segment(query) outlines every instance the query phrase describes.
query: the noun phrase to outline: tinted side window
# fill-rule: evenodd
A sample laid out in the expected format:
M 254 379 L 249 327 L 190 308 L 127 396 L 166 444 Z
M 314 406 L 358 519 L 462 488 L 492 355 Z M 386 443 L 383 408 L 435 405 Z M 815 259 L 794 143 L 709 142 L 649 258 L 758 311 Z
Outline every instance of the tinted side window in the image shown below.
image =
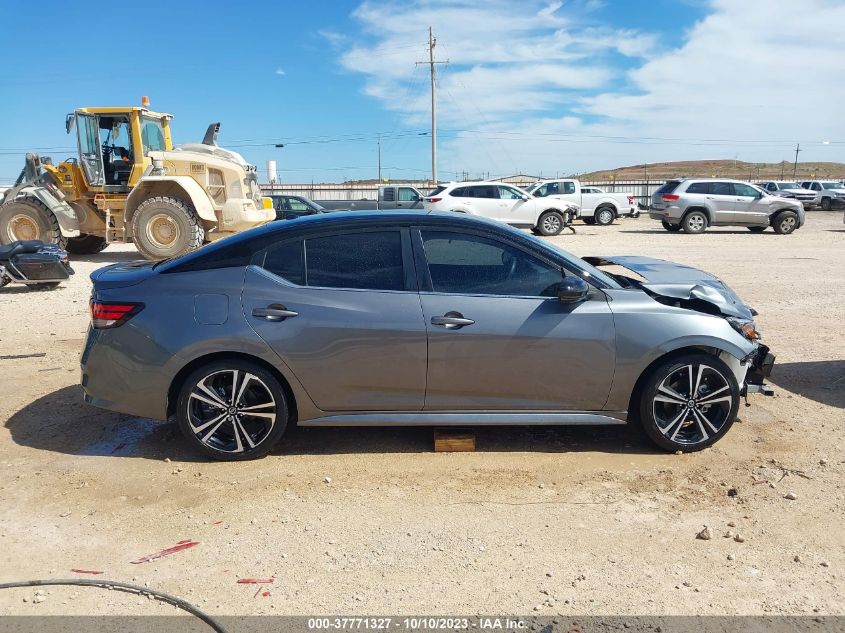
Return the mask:
M 391 187 L 383 189 L 383 200 L 389 202 L 395 201 L 395 189 Z
M 271 247 L 266 253 L 263 266 L 266 270 L 296 285 L 305 285 L 305 280 L 303 258 L 303 241 L 292 241 Z
M 687 188 L 686 193 L 697 194 L 703 194 L 707 193 L 709 183 L 703 182 L 699 182 L 690 184 Z
M 419 196 L 415 190 L 407 187 L 399 188 L 399 201 L 410 202 L 415 202 L 419 200 Z
M 450 194 L 453 197 L 466 197 L 468 196 L 467 189 L 468 188 L 462 187 L 453 190 Z
M 563 277 L 561 271 L 508 244 L 469 234 L 460 234 L 443 231 L 421 231 L 423 243 L 434 292 L 518 296 L 556 296 L 557 286 Z
M 755 197 L 758 195 L 758 191 L 754 188 L 748 185 L 739 183 L 733 183 L 734 193 L 738 196 L 751 197 Z
M 400 231 L 382 231 L 347 234 L 308 239 L 305 243 L 307 278 L 307 285 L 334 288 L 348 288 L 382 290 L 404 290 L 404 275 Z
M 710 189 L 709 193 L 713 195 L 734 195 L 732 183 L 722 182 L 711 182 L 710 185 Z

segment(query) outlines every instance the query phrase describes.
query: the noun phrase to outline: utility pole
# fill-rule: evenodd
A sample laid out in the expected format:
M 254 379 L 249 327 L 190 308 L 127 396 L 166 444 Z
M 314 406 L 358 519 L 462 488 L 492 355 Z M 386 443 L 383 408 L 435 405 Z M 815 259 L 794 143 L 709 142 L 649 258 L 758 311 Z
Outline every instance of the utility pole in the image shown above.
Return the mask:
M 800 149 L 800 143 L 798 143 L 795 150 L 795 157 L 793 173 L 793 179 L 796 179 L 797 169 L 798 155 L 801 150 Z
M 378 158 L 378 183 L 380 186 L 382 182 L 381 161 L 381 153 L 380 132 L 377 136 Z
M 438 61 L 434 59 L 434 49 L 436 45 L 436 39 L 433 35 L 432 27 L 429 27 L 429 41 L 428 45 L 429 53 L 429 61 L 417 61 L 415 65 L 428 64 L 430 68 L 431 96 L 431 142 L 432 184 L 437 185 L 436 134 L 436 64 L 449 64 L 448 59 L 444 61 Z

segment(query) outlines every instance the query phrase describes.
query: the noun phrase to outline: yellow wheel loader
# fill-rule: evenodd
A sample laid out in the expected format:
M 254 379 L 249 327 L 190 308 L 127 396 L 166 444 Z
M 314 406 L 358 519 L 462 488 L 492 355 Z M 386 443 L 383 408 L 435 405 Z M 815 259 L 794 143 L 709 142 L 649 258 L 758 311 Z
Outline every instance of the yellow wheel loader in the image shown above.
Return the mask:
M 68 134 L 76 127 L 79 156 L 55 165 L 50 159 L 27 153 L 25 166 L 13 187 L 0 196 L 0 244 L 32 239 L 57 244 L 74 254 L 97 253 L 113 242 L 133 242 L 146 259 L 158 260 L 179 256 L 212 241 L 275 219 L 271 199 L 260 196 L 255 166 L 248 164 L 239 154 L 216 146 L 219 123 L 210 124 L 202 143 L 173 146 L 169 123 L 172 115 L 150 111 L 146 96 L 139 107 L 112 107 L 80 108 L 67 116 L 66 127 Z

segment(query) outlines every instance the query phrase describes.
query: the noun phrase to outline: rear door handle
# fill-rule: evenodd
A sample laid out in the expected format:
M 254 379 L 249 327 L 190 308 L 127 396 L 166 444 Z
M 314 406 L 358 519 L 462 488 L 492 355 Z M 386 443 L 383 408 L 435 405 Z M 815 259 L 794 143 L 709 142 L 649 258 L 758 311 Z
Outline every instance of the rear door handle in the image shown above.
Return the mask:
M 264 308 L 253 308 L 252 315 L 256 317 L 263 318 L 270 321 L 280 321 L 289 318 L 298 316 L 298 312 L 286 309 L 286 307 L 280 304 L 272 304 Z
M 431 324 L 445 327 L 448 329 L 458 329 L 465 326 L 472 325 L 476 322 L 472 319 L 464 318 L 459 312 L 449 312 L 442 316 L 435 316 L 431 318 Z

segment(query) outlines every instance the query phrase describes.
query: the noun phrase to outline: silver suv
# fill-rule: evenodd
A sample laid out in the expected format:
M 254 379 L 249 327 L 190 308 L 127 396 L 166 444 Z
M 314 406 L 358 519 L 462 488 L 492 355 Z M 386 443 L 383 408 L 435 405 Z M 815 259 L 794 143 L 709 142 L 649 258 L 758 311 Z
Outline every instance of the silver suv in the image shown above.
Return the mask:
M 686 179 L 668 181 L 653 194 L 649 214 L 652 219 L 659 220 L 667 231 L 677 231 L 682 229 L 687 233 L 703 233 L 708 226 L 744 226 L 753 232 L 762 232 L 771 225 L 778 234 L 788 234 L 804 224 L 805 216 L 803 205 L 799 201 L 771 195 L 760 188 L 742 181 L 715 179 Z

